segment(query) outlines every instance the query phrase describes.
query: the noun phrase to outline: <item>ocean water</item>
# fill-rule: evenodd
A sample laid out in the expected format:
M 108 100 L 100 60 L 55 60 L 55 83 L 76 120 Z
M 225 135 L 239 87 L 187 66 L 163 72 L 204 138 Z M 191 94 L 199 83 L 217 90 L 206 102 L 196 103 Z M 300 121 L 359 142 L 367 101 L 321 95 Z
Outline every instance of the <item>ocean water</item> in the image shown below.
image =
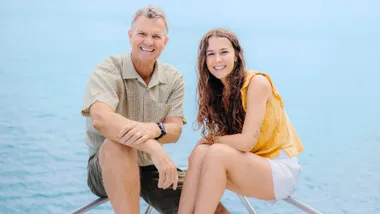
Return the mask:
M 214 27 L 225 27 L 235 31 L 242 43 L 249 68 L 266 72 L 271 75 L 284 100 L 287 111 L 305 146 L 305 150 L 299 157 L 303 169 L 294 197 L 298 198 L 324 213 L 380 213 L 380 166 L 379 162 L 380 140 L 380 93 L 379 82 L 380 17 L 378 1 L 333 1 L 321 0 L 303 1 L 299 0 L 281 1 L 206 1 L 194 0 L 190 2 L 172 1 L 72 1 L 26 1 L 0 1 L 0 213 L 67 213 L 96 198 L 87 188 L 86 175 L 87 148 L 84 143 L 85 125 L 80 113 L 84 91 L 89 75 L 95 65 L 110 55 L 122 54 L 130 50 L 127 33 L 133 11 L 150 3 L 164 8 L 169 20 L 169 42 L 161 56 L 162 60 L 175 66 L 183 72 L 186 82 L 185 114 L 189 122 L 184 128 L 183 135 L 178 143 L 165 147 L 177 165 L 182 167 L 187 165 L 187 158 L 199 137 L 199 132 L 192 130 L 196 114 L 195 96 L 196 80 L 195 72 L 198 42 L 205 32 Z M 272 206 L 265 202 L 249 198 L 258 213 L 303 213 L 282 201 Z M 221 200 L 232 213 L 247 213 L 236 194 L 227 191 Z M 88 213 L 112 213 L 112 208 L 108 202 Z M 142 208 L 147 206 L 141 200 Z

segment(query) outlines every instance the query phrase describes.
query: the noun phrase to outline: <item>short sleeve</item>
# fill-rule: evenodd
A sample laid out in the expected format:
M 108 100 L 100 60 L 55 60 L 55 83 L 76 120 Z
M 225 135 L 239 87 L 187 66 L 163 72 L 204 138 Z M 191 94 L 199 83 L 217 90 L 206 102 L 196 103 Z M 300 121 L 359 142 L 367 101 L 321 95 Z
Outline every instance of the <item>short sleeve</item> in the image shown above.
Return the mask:
M 178 74 L 179 76 L 175 82 L 174 81 L 173 89 L 168 99 L 168 104 L 171 106 L 169 111 L 167 115 L 167 117 L 181 117 L 183 121 L 183 124 L 187 124 L 186 119 L 184 115 L 183 104 L 184 100 L 185 88 L 185 82 L 183 77 L 182 74 Z
M 120 96 L 123 84 L 123 80 L 121 75 L 119 71 L 115 67 L 112 63 L 106 60 L 106 61 L 96 66 L 92 72 L 90 78 L 86 87 L 83 104 L 81 112 L 83 116 L 89 116 L 89 109 L 95 102 L 100 101 L 105 103 L 112 107 L 115 111 L 119 103 L 119 96 Z

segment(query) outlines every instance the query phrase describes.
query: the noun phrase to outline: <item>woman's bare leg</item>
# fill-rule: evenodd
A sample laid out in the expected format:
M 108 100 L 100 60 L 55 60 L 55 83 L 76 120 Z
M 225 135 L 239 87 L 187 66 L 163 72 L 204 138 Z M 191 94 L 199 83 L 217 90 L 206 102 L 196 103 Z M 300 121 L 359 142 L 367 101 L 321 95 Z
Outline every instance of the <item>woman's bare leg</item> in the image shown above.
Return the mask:
M 180 200 L 179 210 L 178 214 L 192 214 L 194 211 L 195 199 L 201 171 L 202 163 L 203 158 L 207 151 L 210 145 L 206 144 L 202 144 L 195 147 L 192 152 L 188 159 L 189 166 L 188 167 L 185 178 Z
M 220 199 L 222 196 L 226 188 L 239 194 L 264 200 L 274 200 L 274 195 L 271 166 L 268 160 L 248 152 L 243 153 L 229 146 L 220 144 L 214 144 L 208 149 L 204 158 L 200 176 L 199 187 L 196 198 L 195 207 L 195 214 L 209 214 L 214 212 Z
M 210 145 L 206 144 L 202 144 L 194 148 L 189 158 L 189 166 L 185 176 L 184 185 L 182 190 L 179 208 L 179 214 L 194 214 L 194 207 L 196 198 L 196 195 L 199 183 L 199 178 L 201 170 L 202 164 L 203 159 Z M 223 214 L 229 213 L 227 209 L 220 203 L 219 203 L 214 213 Z

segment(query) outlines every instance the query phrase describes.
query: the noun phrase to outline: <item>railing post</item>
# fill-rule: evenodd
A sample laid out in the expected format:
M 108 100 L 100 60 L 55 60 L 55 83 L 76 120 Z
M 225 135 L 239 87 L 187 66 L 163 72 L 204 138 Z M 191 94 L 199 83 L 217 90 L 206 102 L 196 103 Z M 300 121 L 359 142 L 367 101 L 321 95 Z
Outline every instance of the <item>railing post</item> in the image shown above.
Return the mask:
M 93 201 L 88 204 L 85 205 L 70 213 L 71 214 L 82 214 L 102 204 L 108 201 L 108 198 L 99 198 Z
M 151 213 L 153 209 L 153 207 L 152 206 L 148 206 L 145 212 L 145 214 L 151 214 Z
M 246 208 L 248 210 L 249 214 L 256 214 L 255 210 L 254 209 L 246 197 L 239 195 L 237 196 L 239 197 Z
M 289 198 L 284 199 L 284 201 L 295 206 L 296 207 L 306 212 L 306 213 L 313 214 L 322 214 L 322 213 L 315 209 L 300 201 L 291 197 L 287 197 Z

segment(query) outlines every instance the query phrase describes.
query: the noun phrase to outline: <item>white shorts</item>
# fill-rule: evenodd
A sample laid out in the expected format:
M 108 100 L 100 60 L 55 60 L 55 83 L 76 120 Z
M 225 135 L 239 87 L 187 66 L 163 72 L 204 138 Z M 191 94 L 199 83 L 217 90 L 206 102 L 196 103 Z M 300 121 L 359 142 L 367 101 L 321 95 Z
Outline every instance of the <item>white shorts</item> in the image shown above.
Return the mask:
M 289 158 L 289 156 L 281 149 L 280 155 L 273 159 L 268 159 L 270 163 L 272 170 L 273 181 L 274 189 L 275 200 L 270 202 L 274 203 L 277 200 L 281 200 L 291 196 L 297 184 L 297 179 L 298 175 L 302 169 L 298 163 L 298 157 L 293 157 Z

